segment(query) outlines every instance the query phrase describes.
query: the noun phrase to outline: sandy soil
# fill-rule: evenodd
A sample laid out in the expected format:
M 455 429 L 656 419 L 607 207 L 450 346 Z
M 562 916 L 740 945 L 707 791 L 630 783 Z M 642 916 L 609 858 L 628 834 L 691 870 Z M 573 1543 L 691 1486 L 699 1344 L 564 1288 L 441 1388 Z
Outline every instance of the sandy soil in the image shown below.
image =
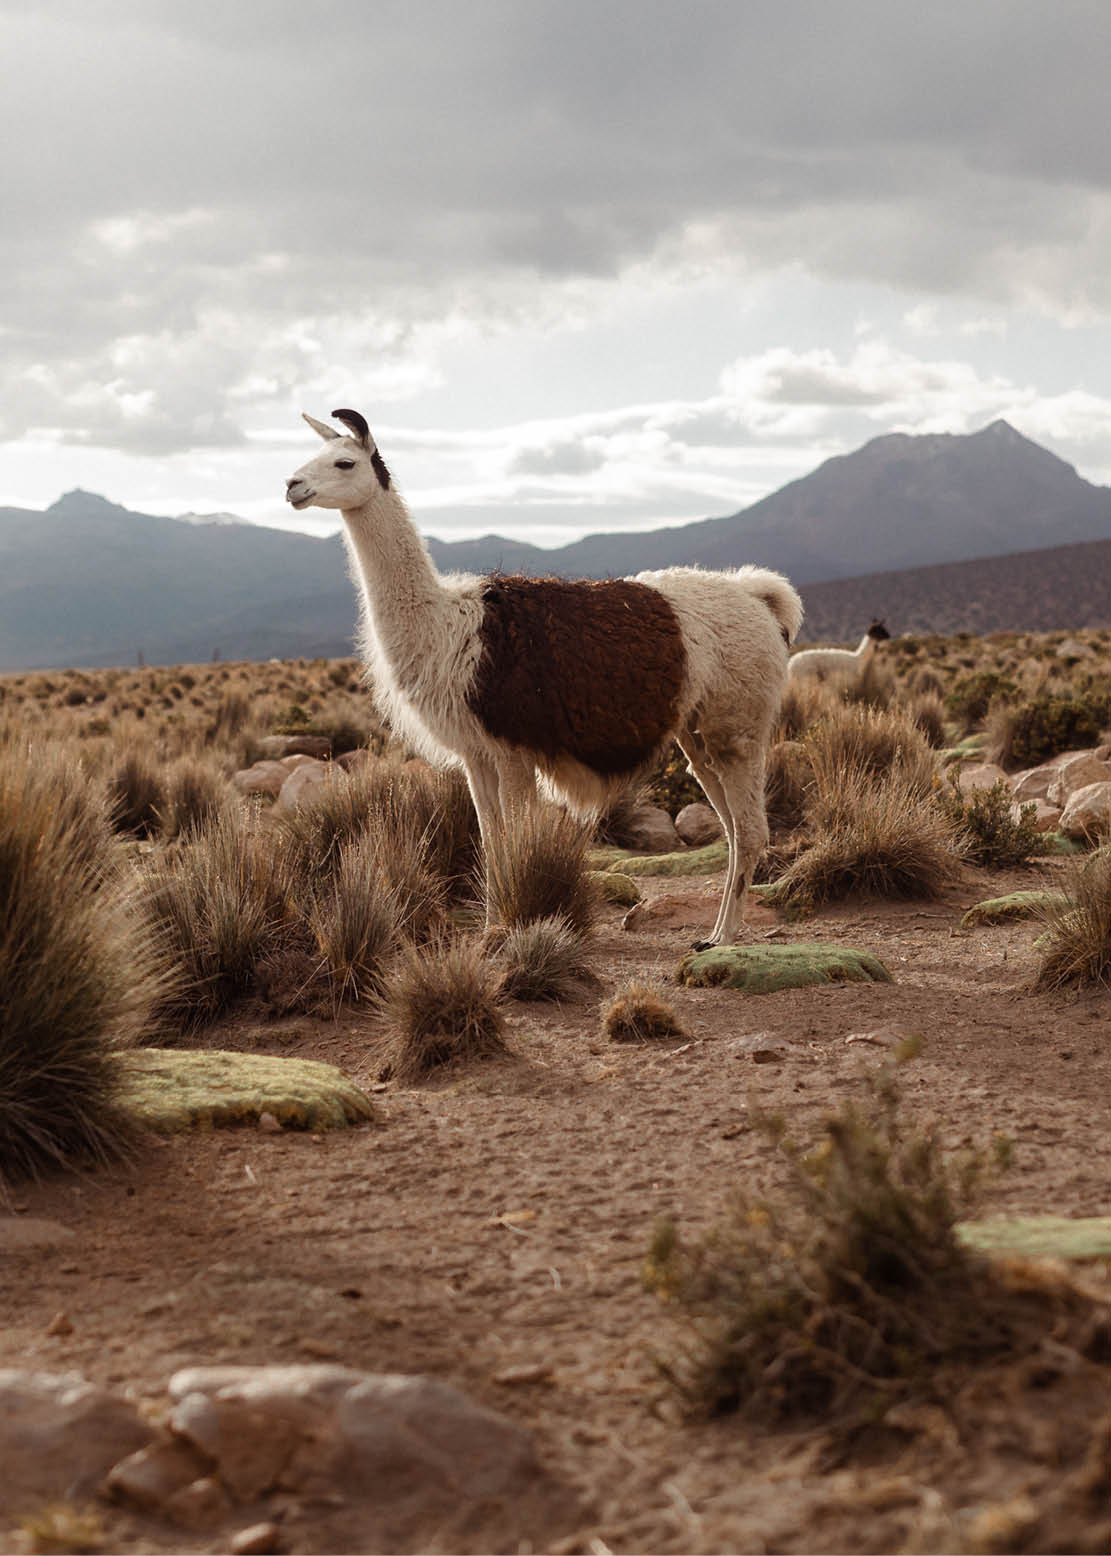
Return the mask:
M 801 926 L 778 926 L 770 909 L 752 907 L 756 933 L 863 947 L 881 956 L 895 983 L 836 986 L 753 997 L 726 990 L 670 990 L 690 1037 L 634 1046 L 611 1044 L 599 1033 L 598 1006 L 630 975 L 669 981 L 696 928 L 711 921 L 719 879 L 644 882 L 651 897 L 687 894 L 690 908 L 635 933 L 622 932 L 620 909 L 606 910 L 594 952 L 601 988 L 577 1005 L 512 1007 L 509 1057 L 416 1089 L 380 1088 L 374 1036 L 361 1018 L 270 1023 L 244 1017 L 205 1033 L 204 1046 L 255 1048 L 330 1060 L 376 1094 L 377 1124 L 320 1136 L 241 1130 L 157 1140 L 131 1168 L 31 1186 L 17 1197 L 21 1212 L 63 1222 L 78 1234 L 71 1250 L 7 1255 L 0 1301 L 0 1365 L 71 1370 L 160 1406 L 169 1374 L 185 1365 L 333 1360 L 365 1370 L 435 1373 L 532 1431 L 544 1463 L 571 1491 L 560 1510 L 501 1509 L 495 1521 L 452 1532 L 451 1545 L 574 1552 L 1023 1549 L 1023 1508 L 1044 1506 L 1081 1461 L 1107 1397 L 1105 1370 L 1069 1365 L 986 1385 L 979 1404 L 892 1430 L 864 1462 L 833 1464 L 821 1435 L 764 1434 L 739 1419 L 684 1421 L 654 1364 L 673 1342 L 670 1316 L 643 1287 L 640 1273 L 655 1223 L 666 1213 L 690 1231 L 711 1226 L 735 1184 L 774 1188 L 783 1164 L 748 1120 L 749 1099 L 787 1111 L 797 1136 L 816 1136 L 825 1112 L 861 1088 L 886 1049 L 847 1037 L 895 1025 L 924 1042 L 903 1083 L 909 1110 L 940 1118 L 947 1143 L 983 1143 L 1000 1130 L 1016 1142 L 1012 1169 L 992 1187 L 985 1211 L 1111 1214 L 1111 1007 L 1106 996 L 1031 995 L 1036 927 L 1026 922 L 962 932 L 961 911 L 1000 891 L 1053 883 L 1062 865 L 1053 861 L 1015 872 L 974 873 L 943 902 L 837 908 Z M 370 1550 L 375 1536 L 341 1507 L 281 1507 L 286 1550 Z M 223 1549 L 228 1530 L 198 1536 L 109 1509 L 109 1549 Z M 773 1032 L 785 1055 L 759 1064 L 737 1037 Z M 413 1550 L 442 1549 L 445 1535 L 417 1521 L 399 1544 Z M 534 1368 L 531 1382 L 498 1381 L 516 1366 Z M 72 1333 L 49 1333 L 56 1314 L 69 1315 Z M 236 1527 L 276 1508 L 246 1510 Z

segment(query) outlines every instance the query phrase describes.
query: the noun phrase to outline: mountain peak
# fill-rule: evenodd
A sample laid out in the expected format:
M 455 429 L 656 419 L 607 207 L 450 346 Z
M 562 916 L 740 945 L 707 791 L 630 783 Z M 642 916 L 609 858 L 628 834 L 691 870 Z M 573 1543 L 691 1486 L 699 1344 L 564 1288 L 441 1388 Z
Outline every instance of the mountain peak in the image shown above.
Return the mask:
M 85 518 L 101 516 L 115 515 L 125 510 L 99 494 L 87 491 L 81 488 L 75 488 L 65 493 L 46 509 L 47 513 L 59 517 L 80 517 Z

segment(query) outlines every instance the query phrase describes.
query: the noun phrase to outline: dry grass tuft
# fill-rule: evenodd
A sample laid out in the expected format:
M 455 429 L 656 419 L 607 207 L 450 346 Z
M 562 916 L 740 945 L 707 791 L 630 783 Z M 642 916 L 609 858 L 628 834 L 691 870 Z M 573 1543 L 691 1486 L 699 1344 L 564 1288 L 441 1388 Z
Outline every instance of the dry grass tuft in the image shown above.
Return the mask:
M 588 962 L 583 937 L 572 928 L 564 918 L 558 916 L 535 920 L 507 931 L 501 939 L 497 958 L 503 970 L 503 991 L 508 998 L 524 1001 L 569 1001 L 580 997 L 585 987 L 595 979 Z
M 166 785 L 163 770 L 151 751 L 140 748 L 129 752 L 119 761 L 107 782 L 107 791 L 114 825 L 118 831 L 140 838 L 153 838 L 161 832 L 167 811 Z
M 604 1036 L 613 1042 L 642 1043 L 653 1039 L 685 1037 L 687 1033 L 669 1001 L 656 989 L 639 981 L 630 981 L 619 989 L 603 1010 L 601 1017 L 601 1028 Z
M 486 871 L 493 914 L 499 924 L 511 930 L 540 919 L 560 917 L 580 936 L 588 935 L 595 923 L 598 896 L 590 877 L 587 853 L 590 842 L 589 831 L 579 820 L 559 806 L 538 803 L 515 814 L 487 852 Z
M 921 731 L 898 709 L 878 710 L 862 705 L 847 705 L 832 709 L 809 730 L 804 742 L 812 763 L 819 792 L 836 789 L 843 774 L 851 772 L 873 775 L 892 773 L 909 789 L 924 795 L 932 792 L 936 770 L 936 759 Z
M 773 833 L 790 832 L 800 826 L 805 819 L 809 790 L 813 782 L 813 768 L 807 748 L 802 742 L 783 740 L 772 745 L 768 753 L 765 778 L 765 801 L 768 826 Z
M 473 940 L 457 940 L 419 949 L 405 946 L 386 982 L 382 1012 L 388 1035 L 384 1046 L 382 1074 L 404 1084 L 413 1084 L 448 1066 L 463 1066 L 505 1053 L 501 971 L 484 956 L 481 946 Z
M 1103 846 L 1077 866 L 1065 886 L 1063 900 L 1046 909 L 1046 933 L 1037 941 L 1043 960 L 1033 986 L 1041 991 L 1071 986 L 1084 987 L 1111 985 L 1111 847 Z
M 783 1139 L 782 1119 L 756 1120 L 780 1144 L 790 1168 L 793 1193 L 769 1202 L 739 1191 L 728 1219 L 703 1239 L 687 1243 L 672 1222 L 659 1227 L 646 1267 L 646 1282 L 676 1307 L 686 1334 L 677 1358 L 664 1366 L 665 1373 L 694 1409 L 714 1414 L 732 1410 L 773 1423 L 815 1418 L 836 1433 L 851 1434 L 877 1424 L 889 1408 L 909 1399 L 945 1403 L 955 1364 L 966 1367 L 1015 1350 L 1036 1350 L 1057 1319 L 1045 1290 L 1012 1287 L 956 1236 L 956 1224 L 971 1206 L 991 1158 L 986 1152 L 945 1155 L 937 1126 L 919 1126 L 902 1119 L 893 1075 L 881 1075 L 862 1105 L 852 1101 L 826 1120 L 824 1140 L 809 1154 Z
M 889 899 L 933 898 L 958 881 L 961 873 L 960 839 L 929 794 L 922 795 L 913 783 L 893 772 L 879 778 L 858 768 L 822 775 L 807 819 L 813 842 L 795 858 L 773 886 L 775 904 L 804 911 L 853 897 Z
M 90 792 L 84 774 L 60 754 L 39 747 L 29 760 L 11 749 L 0 751 L 0 1179 L 13 1180 L 88 1160 L 106 1160 L 124 1153 L 134 1133 L 117 1106 L 117 1085 L 110 1057 L 113 1048 L 136 1042 L 146 1029 L 165 974 L 135 906 L 120 846 L 110 832 L 103 807 Z

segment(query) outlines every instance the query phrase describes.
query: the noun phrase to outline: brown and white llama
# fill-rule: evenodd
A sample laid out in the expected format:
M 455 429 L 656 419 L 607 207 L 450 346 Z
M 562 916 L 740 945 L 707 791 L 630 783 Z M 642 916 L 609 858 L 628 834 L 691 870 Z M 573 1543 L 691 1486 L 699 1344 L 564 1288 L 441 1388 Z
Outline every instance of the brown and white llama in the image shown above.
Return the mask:
M 287 481 L 286 499 L 298 510 L 313 506 L 341 510 L 354 578 L 362 596 L 362 646 L 383 714 L 394 729 L 434 764 L 463 766 L 486 850 L 514 812 L 535 802 L 539 776 L 580 815 L 595 812 L 675 738 L 722 823 L 729 848 L 721 910 L 705 945 L 731 942 L 742 922 L 745 892 L 768 835 L 764 802 L 765 757 L 786 676 L 788 647 L 802 622 L 802 602 L 785 577 L 753 566 L 719 573 L 683 567 L 601 582 L 507 576 L 439 575 L 360 413 L 336 409 L 346 435 L 306 414 L 305 419 L 328 446 Z

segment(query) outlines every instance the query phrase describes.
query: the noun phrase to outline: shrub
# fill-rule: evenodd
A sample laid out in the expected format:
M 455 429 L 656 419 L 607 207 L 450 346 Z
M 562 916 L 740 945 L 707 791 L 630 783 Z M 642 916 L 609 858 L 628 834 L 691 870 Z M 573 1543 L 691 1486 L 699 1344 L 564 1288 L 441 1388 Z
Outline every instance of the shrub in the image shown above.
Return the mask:
M 650 802 L 659 806 L 673 816 L 688 804 L 704 800 L 705 796 L 697 780 L 689 770 L 687 759 L 677 744 L 672 742 L 654 771 L 645 780 L 646 797 Z
M 306 932 L 294 906 L 300 882 L 288 850 L 268 831 L 252 832 L 236 807 L 227 806 L 204 832 L 188 835 L 176 850 L 149 864 L 144 893 L 145 905 L 156 932 L 180 975 L 177 988 L 160 1003 L 159 1016 L 165 1030 L 185 1033 L 215 1019 L 239 999 L 256 991 L 259 969 L 306 941 Z
M 122 1153 L 133 1139 L 133 1129 L 118 1107 L 113 1048 L 135 1042 L 146 1029 L 163 974 L 145 928 L 134 911 L 126 875 L 102 805 L 90 794 L 84 776 L 61 756 L 37 749 L 31 761 L 9 749 L 0 753 L 0 1177 L 12 1180 L 91 1159 L 108 1159 Z
M 864 666 L 856 677 L 847 679 L 841 688 L 841 694 L 845 702 L 877 709 L 886 709 L 894 698 L 897 681 L 895 670 L 889 665 L 874 658 Z
M 992 709 L 987 725 L 988 737 L 985 752 L 988 759 L 1009 770 L 1036 766 L 1063 752 L 1096 744 L 1107 713 L 1102 698 L 1086 699 L 1044 693 L 1011 706 L 998 705 Z
M 909 720 L 923 735 L 930 747 L 936 750 L 946 746 L 947 740 L 943 701 L 936 693 L 920 692 L 905 703 L 903 712 Z
M 803 742 L 813 767 L 817 789 L 829 793 L 836 791 L 843 774 L 854 773 L 877 776 L 890 773 L 915 794 L 924 795 L 933 791 L 937 763 L 923 735 L 902 712 L 895 710 L 876 710 L 861 706 L 843 706 L 832 709 L 810 729 Z
M 1042 955 L 1042 963 L 1035 980 L 1035 988 L 1045 990 L 1071 986 L 1111 985 L 1111 848 L 1105 847 L 1099 849 L 1076 867 L 1060 901 L 1049 905 L 1045 910 L 1046 931 L 1036 944 Z
M 600 1015 L 602 1032 L 610 1041 L 639 1043 L 658 1038 L 683 1037 L 687 1035 L 672 1006 L 659 991 L 636 979 L 621 986 Z
M 405 947 L 387 980 L 383 1000 L 383 1017 L 388 1035 L 383 1051 L 383 1076 L 411 1085 L 444 1067 L 462 1065 L 504 1053 L 504 1012 L 499 969 L 484 957 L 481 947 L 473 940 L 459 940 L 421 949 Z
M 813 767 L 806 747 L 800 741 L 782 740 L 772 745 L 768 754 L 765 778 L 765 801 L 768 826 L 773 833 L 791 831 L 801 825 L 805 816 L 809 788 L 813 780 Z
M 982 725 L 994 701 L 1015 697 L 1018 690 L 1016 683 L 993 669 L 980 670 L 958 677 L 946 698 L 946 703 L 949 713 L 958 722 L 962 735 Z
M 514 929 L 538 919 L 562 917 L 580 937 L 591 932 L 597 911 L 597 894 L 590 879 L 587 862 L 589 832 L 574 816 L 556 805 L 536 803 L 508 818 L 506 827 L 499 830 L 487 851 L 486 864 L 491 907 L 497 923 L 505 929 Z
M 168 769 L 166 776 L 164 835 L 169 839 L 200 830 L 213 822 L 228 799 L 228 786 L 219 772 L 210 762 L 194 757 L 182 757 Z
M 774 1423 L 812 1417 L 843 1432 L 866 1426 L 910 1394 L 945 1401 L 944 1364 L 988 1357 L 1012 1344 L 1017 1326 L 1013 1300 L 983 1258 L 968 1251 L 956 1236 L 955 1223 L 971 1204 L 989 1159 L 984 1152 L 946 1158 L 937 1126 L 911 1127 L 900 1117 L 898 1092 L 889 1073 L 876 1082 L 863 1104 L 848 1102 L 826 1121 L 824 1142 L 809 1154 L 783 1139 L 781 1121 L 758 1117 L 759 1127 L 779 1142 L 791 1172 L 793 1196 L 759 1201 L 741 1188 L 728 1219 L 700 1241 L 686 1242 L 672 1222 L 659 1227 L 645 1269 L 646 1282 L 673 1304 L 693 1335 L 663 1370 L 691 1406 L 713 1414 L 733 1409 Z
M 497 958 L 503 970 L 503 991 L 508 998 L 524 1001 L 560 1001 L 574 999 L 582 993 L 584 985 L 593 978 L 586 956 L 582 937 L 560 915 L 534 920 L 507 931 L 499 944 Z
M 343 847 L 337 868 L 314 894 L 308 909 L 307 920 L 319 958 L 312 989 L 316 997 L 304 1003 L 331 1006 L 333 1013 L 341 1002 L 357 1002 L 375 998 L 383 989 L 386 961 L 395 949 L 411 911 L 400 890 L 389 885 L 384 879 L 374 839 L 364 838 Z
M 857 767 L 826 775 L 819 781 L 808 817 L 814 841 L 794 859 L 774 885 L 770 901 L 802 912 L 851 897 L 898 899 L 935 897 L 960 877 L 958 839 L 930 795 L 924 795 L 904 778 L 893 772 L 878 778 Z
M 160 832 L 167 809 L 166 787 L 162 771 L 151 754 L 143 749 L 128 752 L 107 780 L 107 791 L 115 830 L 140 838 L 152 838 Z
M 772 742 L 784 740 L 799 740 L 822 715 L 829 713 L 838 700 L 836 693 L 823 683 L 806 678 L 796 680 L 788 679 L 784 688 Z
M 963 856 L 973 863 L 993 868 L 1002 868 L 1020 864 L 1045 851 L 1047 841 L 1034 822 L 1037 806 L 1032 802 L 1021 807 L 1018 820 L 1014 814 L 1014 800 L 1008 784 L 1002 778 L 988 789 L 973 791 L 967 798 L 963 797 L 955 779 L 951 779 L 949 787 L 937 790 L 937 801 L 942 813 L 962 840 L 960 846 Z

